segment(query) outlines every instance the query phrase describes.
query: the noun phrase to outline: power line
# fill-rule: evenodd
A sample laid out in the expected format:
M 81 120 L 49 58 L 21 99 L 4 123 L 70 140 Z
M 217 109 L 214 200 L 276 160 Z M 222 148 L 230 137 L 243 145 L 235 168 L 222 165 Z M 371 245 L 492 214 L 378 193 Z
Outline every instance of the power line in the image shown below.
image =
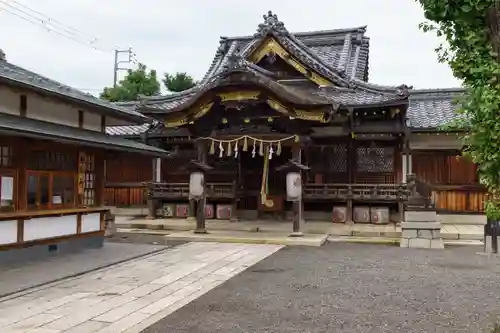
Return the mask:
M 116 87 L 118 79 L 118 72 L 122 70 L 128 70 L 128 68 L 119 67 L 119 64 L 124 63 L 132 63 L 137 64 L 137 60 L 136 55 L 131 48 L 123 49 L 115 44 L 113 47 L 107 50 L 97 47 L 98 38 L 89 35 L 78 29 L 62 23 L 46 15 L 27 6 L 16 0 L 0 0 L 0 4 L 4 4 L 4 8 L 0 7 L 0 11 L 3 10 L 7 13 L 15 16 L 30 23 L 63 37 L 69 39 L 82 45 L 89 46 L 96 50 L 107 52 L 113 50 L 114 54 L 114 71 L 113 86 Z M 119 60 L 119 55 L 123 53 L 128 54 L 128 60 Z M 14 4 L 17 4 L 17 8 Z
M 59 26 L 65 31 L 71 34 L 78 34 L 84 37 L 94 41 L 97 42 L 98 38 L 94 36 L 89 35 L 86 33 L 78 29 L 71 26 L 65 24 L 59 21 L 29 7 L 16 0 L 10 0 L 11 3 L 14 3 L 27 10 L 33 13 L 45 18 L 54 26 Z M 116 49 L 120 48 L 120 47 L 116 45 L 112 45 L 112 47 Z M 1 1 L 4 2 L 6 1 Z
M 83 45 L 92 47 L 94 50 L 98 50 L 103 52 L 107 52 L 111 51 L 111 48 L 106 50 L 97 46 L 96 43 L 98 39 L 94 37 L 84 40 L 78 39 L 78 34 L 70 32 L 72 30 L 79 31 L 78 29 L 70 27 L 62 29 L 59 25 L 64 27 L 65 25 L 53 19 L 48 16 L 31 9 L 28 7 L 19 3 L 18 1 L 12 0 L 11 1 L 19 4 L 31 11 L 45 17 L 45 19 L 35 16 L 28 12 L 10 4 L 4 0 L 0 0 L 0 3 L 12 9 L 3 7 L 0 10 L 4 10 L 7 13 L 15 16 L 28 22 L 60 36 L 66 38 Z M 90 36 L 80 31 L 79 34 L 83 36 Z M 24 14 L 24 15 L 17 14 L 19 13 Z M 11 10 L 15 10 L 16 12 Z

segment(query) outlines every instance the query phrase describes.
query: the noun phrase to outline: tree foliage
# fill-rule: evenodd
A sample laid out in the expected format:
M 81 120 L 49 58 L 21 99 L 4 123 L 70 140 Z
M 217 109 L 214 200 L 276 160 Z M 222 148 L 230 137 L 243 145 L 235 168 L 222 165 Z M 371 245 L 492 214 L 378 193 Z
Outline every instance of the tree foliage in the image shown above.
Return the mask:
M 500 108 L 500 58 L 499 11 L 500 5 L 498 0 L 418 0 L 424 9 L 425 16 L 430 22 L 420 25 L 424 31 L 435 31 L 438 36 L 445 38 L 447 45 L 442 45 L 436 49 L 441 62 L 448 63 L 456 77 L 462 80 L 467 92 L 462 101 L 459 110 L 462 115 L 461 121 L 452 126 L 467 126 L 467 133 L 464 137 L 464 149 L 463 154 L 477 164 L 480 182 L 486 187 L 489 193 L 485 208 L 488 217 L 494 219 L 500 219 Z
M 191 88 L 196 85 L 196 81 L 189 75 L 185 72 L 178 72 L 174 74 L 165 73 L 164 77 L 163 82 L 167 90 L 171 92 L 180 92 Z
M 151 96 L 160 94 L 160 84 L 158 81 L 156 71 L 152 70 L 148 71 L 146 66 L 140 63 L 136 69 L 129 69 L 127 75 L 119 83 L 116 87 L 105 87 L 99 98 L 114 102 L 123 101 L 131 101 L 138 100 L 140 95 Z

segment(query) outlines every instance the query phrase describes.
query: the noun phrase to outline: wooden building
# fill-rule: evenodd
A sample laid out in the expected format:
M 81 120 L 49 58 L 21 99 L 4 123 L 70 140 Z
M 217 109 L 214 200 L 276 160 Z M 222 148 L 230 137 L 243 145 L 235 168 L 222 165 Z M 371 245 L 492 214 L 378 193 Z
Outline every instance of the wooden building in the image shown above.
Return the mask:
M 45 256 L 53 251 L 62 252 L 80 248 L 102 246 L 104 234 L 104 214 L 109 210 L 104 205 L 104 188 L 105 160 L 108 154 L 132 154 L 138 158 L 150 159 L 168 154 L 164 150 L 133 141 L 105 134 L 105 125 L 125 125 L 142 124 L 148 119 L 139 113 L 112 104 L 7 62 L 4 53 L 0 53 L 0 265 Z
M 365 35 L 366 27 L 299 33 L 290 33 L 274 14 L 268 13 L 253 36 L 223 38 L 205 76 L 196 87 L 180 93 L 164 96 L 144 98 L 140 101 L 122 105 L 154 119 L 153 123 L 140 126 L 111 126 L 107 128 L 109 134 L 144 140 L 149 144 L 174 152 L 171 157 L 158 162 L 153 183 L 149 184 L 149 193 L 161 202 L 158 207 L 167 215 L 187 215 L 189 171 L 184 167 L 193 159 L 205 162 L 213 168 L 207 177 L 208 203 L 206 215 L 216 215 L 217 205 L 240 218 L 286 215 L 290 205 L 285 200 L 285 176 L 274 170 L 292 158 L 308 166 L 309 170 L 304 174 L 303 205 L 306 219 L 381 223 L 401 220 L 403 205 L 408 198 L 412 184 L 407 184 L 407 175 L 415 173 L 421 196 L 427 197 L 441 213 L 481 213 L 483 209 L 484 191 L 478 184 L 475 166 L 459 157 L 461 148 L 460 133 L 445 133 L 439 128 L 457 117 L 454 103 L 463 93 L 462 89 L 415 90 L 405 85 L 383 86 L 368 82 L 369 38 Z M 108 163 L 107 196 L 108 203 L 118 205 L 138 205 L 146 203 L 144 182 L 150 181 L 149 162 L 131 164 L 124 158 Z

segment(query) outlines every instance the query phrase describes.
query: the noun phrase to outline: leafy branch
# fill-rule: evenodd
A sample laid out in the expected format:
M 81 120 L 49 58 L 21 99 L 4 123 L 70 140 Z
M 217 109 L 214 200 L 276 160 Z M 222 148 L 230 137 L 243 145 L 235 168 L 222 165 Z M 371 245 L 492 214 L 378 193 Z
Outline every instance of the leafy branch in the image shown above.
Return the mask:
M 500 175 L 500 37 L 500 24 L 499 15 L 500 1 L 496 0 L 418 0 L 422 6 L 426 17 L 430 22 L 423 23 L 421 27 L 423 31 L 432 31 L 446 40 L 446 45 L 442 45 L 436 49 L 440 61 L 448 64 L 456 77 L 462 80 L 467 93 L 460 103 L 459 111 L 467 126 L 467 131 L 463 138 L 464 142 L 463 155 L 469 158 L 478 165 L 478 172 L 480 181 L 487 189 L 489 193 L 488 199 L 485 205 L 485 210 L 488 217 L 494 219 L 500 219 L 500 193 L 499 189 Z

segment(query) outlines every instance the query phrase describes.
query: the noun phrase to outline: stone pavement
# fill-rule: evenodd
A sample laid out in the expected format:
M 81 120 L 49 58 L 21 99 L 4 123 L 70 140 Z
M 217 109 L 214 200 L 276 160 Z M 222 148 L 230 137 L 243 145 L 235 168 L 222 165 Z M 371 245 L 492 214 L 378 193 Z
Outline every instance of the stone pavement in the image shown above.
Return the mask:
M 395 224 L 382 225 L 364 224 L 350 224 L 334 223 L 322 221 L 308 221 L 302 225 L 302 232 L 309 234 L 319 234 L 333 236 L 368 237 L 397 238 L 401 238 L 401 227 Z M 292 223 L 279 221 L 246 221 L 232 222 L 220 220 L 208 220 L 206 221 L 208 231 L 263 232 L 289 234 L 292 230 Z M 185 219 L 159 219 L 151 220 L 139 218 L 134 219 L 122 217 L 116 223 L 118 230 L 129 229 L 163 230 L 168 231 L 189 231 L 195 229 L 195 223 Z M 448 240 L 482 240 L 484 226 L 480 224 L 471 225 L 463 224 L 443 224 L 441 232 L 443 239 Z
M 69 253 L 62 255 L 54 255 L 53 257 L 42 260 L 38 260 L 31 262 L 25 262 L 21 265 L 17 266 L 2 267 L 0 271 L 0 298 L 22 290 L 35 287 L 61 279 L 70 277 L 93 270 L 128 260 L 164 249 L 166 246 L 142 244 L 125 244 L 105 242 L 104 247 L 99 249 L 90 249 L 73 253 Z
M 144 257 L 59 282 L 23 295 L 5 300 L 0 299 L 0 333 L 16 333 L 20 332 L 33 333 L 118 333 L 122 332 L 137 333 L 207 292 L 230 278 L 282 248 L 276 245 L 225 244 L 216 243 L 189 243 Z

